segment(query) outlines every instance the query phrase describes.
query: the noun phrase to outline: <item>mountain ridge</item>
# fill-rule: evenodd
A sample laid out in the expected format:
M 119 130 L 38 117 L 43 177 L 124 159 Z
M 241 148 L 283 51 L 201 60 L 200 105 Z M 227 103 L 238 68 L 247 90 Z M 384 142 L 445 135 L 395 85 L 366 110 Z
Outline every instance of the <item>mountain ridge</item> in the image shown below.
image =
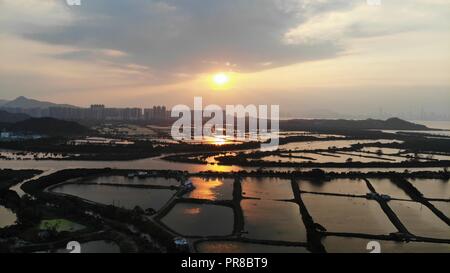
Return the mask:
M 315 130 L 338 129 L 361 130 L 429 130 L 428 126 L 413 123 L 399 118 L 394 117 L 386 120 L 370 119 L 360 120 L 338 119 L 334 120 L 328 119 L 295 119 L 280 121 L 280 128 L 286 130 Z
M 31 133 L 49 136 L 72 136 L 83 135 L 91 132 L 90 129 L 76 122 L 60 120 L 52 118 L 28 118 L 28 119 L 14 123 L 0 124 L 4 128 L 0 128 L 1 129 L 18 133 Z
M 76 106 L 67 104 L 59 104 L 45 101 L 41 101 L 33 99 L 28 98 L 23 96 L 20 96 L 15 99 L 10 101 L 0 100 L 0 107 L 5 108 L 3 109 L 12 108 L 22 108 L 24 109 L 39 108 L 46 109 L 44 108 L 57 107 L 78 108 L 80 108 Z M 1 102 L 4 101 L 3 103 Z
M 27 119 L 31 118 L 31 117 L 25 114 L 21 114 L 9 113 L 10 112 L 0 110 L 0 123 L 13 123 L 23 121 Z

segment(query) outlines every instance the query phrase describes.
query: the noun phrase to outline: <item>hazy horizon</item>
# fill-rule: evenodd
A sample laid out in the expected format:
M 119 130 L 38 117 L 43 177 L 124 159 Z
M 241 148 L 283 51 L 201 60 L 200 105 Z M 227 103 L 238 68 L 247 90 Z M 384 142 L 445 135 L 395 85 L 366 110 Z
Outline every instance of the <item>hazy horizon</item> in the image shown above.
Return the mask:
M 280 104 L 282 116 L 298 117 L 316 113 L 325 113 L 351 117 L 374 117 L 386 115 L 405 118 L 419 115 L 423 112 L 449 117 L 450 113 L 450 19 L 450 2 L 444 0 L 382 1 L 380 6 L 368 5 L 366 0 L 334 1 L 286 0 L 208 1 L 182 0 L 154 1 L 132 0 L 81 0 L 81 7 L 69 7 L 64 0 L 0 0 L 0 49 L 3 53 L 0 68 L 0 98 L 10 100 L 22 95 L 32 99 L 83 106 L 100 103 L 113 107 L 165 105 L 192 104 L 194 96 L 202 96 L 205 104 Z M 210 79 L 219 72 L 226 73 L 230 81 L 226 87 L 216 88 Z

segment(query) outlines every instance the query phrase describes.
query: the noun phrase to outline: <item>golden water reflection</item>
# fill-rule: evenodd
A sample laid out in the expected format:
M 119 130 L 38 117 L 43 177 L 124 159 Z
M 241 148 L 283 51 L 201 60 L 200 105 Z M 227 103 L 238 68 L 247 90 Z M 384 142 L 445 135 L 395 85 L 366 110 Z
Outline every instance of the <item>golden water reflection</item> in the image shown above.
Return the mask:
M 184 210 L 185 214 L 192 215 L 199 214 L 201 211 L 199 207 L 194 207 L 196 208 L 187 208 Z
M 219 178 L 211 179 L 206 179 L 198 177 L 195 177 L 191 179 L 196 189 L 189 193 L 188 194 L 188 198 L 202 199 L 211 200 L 219 200 L 217 199 L 226 200 L 232 200 L 233 183 L 233 179 L 223 179 Z

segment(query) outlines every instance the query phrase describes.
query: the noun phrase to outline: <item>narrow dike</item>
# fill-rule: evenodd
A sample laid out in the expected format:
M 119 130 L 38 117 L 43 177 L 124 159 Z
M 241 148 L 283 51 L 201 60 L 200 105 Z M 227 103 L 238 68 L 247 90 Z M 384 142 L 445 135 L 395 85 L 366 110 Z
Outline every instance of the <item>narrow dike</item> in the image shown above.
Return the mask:
M 411 235 L 411 234 L 406 228 L 400 220 L 392 209 L 391 209 L 386 201 L 380 198 L 376 198 L 375 200 L 379 203 L 382 209 L 387 216 L 397 229 L 400 232 L 404 234 Z M 366 182 L 367 186 L 372 193 L 378 194 L 373 186 L 368 179 L 364 178 L 365 182 Z
M 416 188 L 406 179 L 398 175 L 396 175 L 392 177 L 392 181 L 409 195 L 412 200 L 421 203 L 430 209 L 434 214 L 448 225 L 450 226 L 450 219 L 443 213 L 439 210 L 432 204 L 430 203 L 428 199 L 424 197 L 422 193 Z
M 294 194 L 295 202 L 299 205 L 300 211 L 301 216 L 305 226 L 307 233 L 307 238 L 309 247 L 312 252 L 317 253 L 327 253 L 322 243 L 322 235 L 317 231 L 315 222 L 309 213 L 301 197 L 300 190 L 298 185 L 294 177 L 291 181 L 291 186 Z
M 241 177 L 240 179 L 239 177 L 235 179 L 233 187 L 233 199 L 234 221 L 234 234 L 240 235 L 244 229 L 245 225 L 244 215 L 242 209 L 241 204 L 240 204 L 243 198 L 242 196 L 242 192 Z

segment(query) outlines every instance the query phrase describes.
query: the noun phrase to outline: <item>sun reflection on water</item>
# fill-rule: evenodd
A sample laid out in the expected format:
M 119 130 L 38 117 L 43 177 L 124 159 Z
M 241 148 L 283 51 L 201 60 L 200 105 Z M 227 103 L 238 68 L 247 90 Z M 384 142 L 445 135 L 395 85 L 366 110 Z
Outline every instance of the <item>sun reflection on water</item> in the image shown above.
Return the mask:
M 215 190 L 214 189 L 223 185 L 223 181 L 219 180 L 220 179 L 206 180 L 206 181 L 200 178 L 193 178 L 192 181 L 196 188 L 190 195 L 191 198 L 202 199 L 213 200 L 217 200 L 218 198 L 217 193 L 213 191 Z
M 200 214 L 201 210 L 199 207 L 196 207 L 192 208 L 187 208 L 184 210 L 185 214 L 192 215 Z

